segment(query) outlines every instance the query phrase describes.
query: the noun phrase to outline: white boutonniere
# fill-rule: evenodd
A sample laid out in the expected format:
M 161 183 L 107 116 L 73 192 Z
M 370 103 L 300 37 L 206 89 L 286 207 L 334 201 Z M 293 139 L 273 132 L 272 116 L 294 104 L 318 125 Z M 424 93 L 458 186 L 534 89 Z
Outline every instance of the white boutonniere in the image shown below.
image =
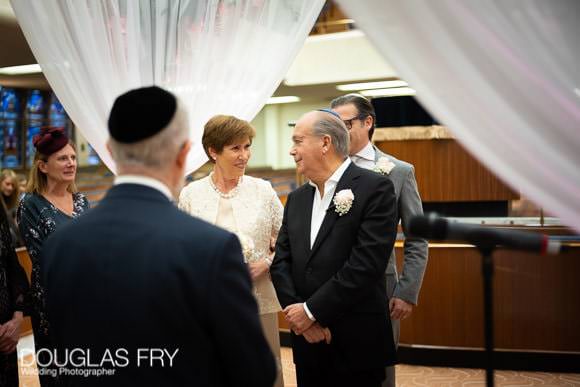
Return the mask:
M 395 166 L 395 164 L 387 157 L 383 157 L 385 156 L 379 158 L 373 169 L 374 171 L 379 173 L 383 175 L 388 175 L 392 170 Z
M 335 206 L 335 212 L 342 216 L 349 212 L 352 206 L 354 200 L 354 196 L 353 192 L 349 189 L 344 189 L 335 194 L 334 199 L 333 197 L 333 202 Z

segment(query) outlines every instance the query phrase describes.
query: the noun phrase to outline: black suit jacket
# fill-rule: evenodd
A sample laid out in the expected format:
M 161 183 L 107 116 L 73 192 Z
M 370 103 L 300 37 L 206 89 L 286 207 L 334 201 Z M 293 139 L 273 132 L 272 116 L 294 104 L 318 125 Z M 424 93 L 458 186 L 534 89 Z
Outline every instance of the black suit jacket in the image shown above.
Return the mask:
M 244 264 L 238 239 L 234 235 L 180 211 L 161 193 L 149 187 L 133 184 L 123 184 L 113 187 L 97 207 L 59 229 L 45 243 L 42 254 L 42 273 L 46 289 L 48 313 L 58 350 L 77 348 L 90 349 L 91 362 L 99 362 L 109 349 L 118 367 L 111 367 L 108 361 L 103 367 L 115 369 L 115 375 L 88 378 L 80 377 L 69 380 L 71 385 L 94 386 L 271 386 L 275 378 L 275 363 L 261 330 L 256 303 L 251 293 L 251 280 Z M 155 348 L 166 349 L 172 354 L 179 349 L 170 367 L 167 355 L 163 367 L 157 359 L 151 367 L 149 358 L 142 358 L 138 366 L 139 354 L 149 356 L 146 350 L 139 352 L 139 348 L 146 349 Z M 114 351 L 124 349 L 120 354 L 128 360 L 120 359 Z
M 351 189 L 354 194 L 354 200 L 350 211 L 341 217 L 331 202 L 312 249 L 310 247 L 310 231 L 314 188 L 307 183 L 290 194 L 286 203 L 283 221 L 277 242 L 275 259 L 271 267 L 271 274 L 280 302 L 284 307 L 292 303 L 306 302 L 311 312 L 321 325 L 330 328 L 332 335 L 332 344 L 308 344 L 302 336 L 293 336 L 294 363 L 316 367 L 324 357 L 331 357 L 337 372 L 359 371 L 369 368 L 380 368 L 394 363 L 395 355 L 384 278 L 389 256 L 386 252 L 392 250 L 396 235 L 396 200 L 393 185 L 389 179 L 374 172 L 368 171 L 351 164 L 346 170 L 336 187 L 335 194 L 344 189 Z

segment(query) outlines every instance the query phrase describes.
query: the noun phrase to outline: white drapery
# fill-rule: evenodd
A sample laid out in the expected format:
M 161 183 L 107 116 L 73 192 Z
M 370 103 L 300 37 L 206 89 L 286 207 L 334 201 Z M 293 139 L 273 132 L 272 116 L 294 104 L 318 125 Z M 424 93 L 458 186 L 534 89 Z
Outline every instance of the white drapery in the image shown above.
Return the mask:
M 417 92 L 417 98 L 441 122 L 448 126 L 461 143 L 477 158 L 504 181 L 558 217 L 566 224 L 580 231 L 580 22 L 580 2 L 573 0 L 546 1 L 542 0 L 513 1 L 397 0 L 337 0 L 341 7 L 356 23 L 397 71 Z
M 109 168 L 114 171 L 115 166 L 106 149 L 108 113 L 116 97 L 127 90 L 154 84 L 172 91 L 183 100 L 189 113 L 191 136 L 194 145 L 187 161 L 187 172 L 195 170 L 207 160 L 200 142 L 204 123 L 214 114 L 230 114 L 250 121 L 255 116 L 280 82 L 316 20 L 324 0 L 41 0 L 11 0 L 12 6 L 26 38 L 49 83 L 73 121 Z

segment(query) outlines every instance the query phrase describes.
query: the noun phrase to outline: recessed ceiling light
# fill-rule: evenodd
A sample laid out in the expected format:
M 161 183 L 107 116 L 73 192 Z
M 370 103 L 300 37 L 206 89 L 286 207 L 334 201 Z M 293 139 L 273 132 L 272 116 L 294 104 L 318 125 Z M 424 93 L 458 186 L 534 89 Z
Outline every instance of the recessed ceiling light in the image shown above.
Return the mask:
M 416 92 L 414 89 L 407 87 L 398 87 L 400 88 L 377 89 L 368 90 L 364 90 L 360 92 L 363 96 L 372 97 L 383 97 L 406 96 L 412 96 L 416 94 Z
M 381 89 L 388 88 L 405 87 L 409 85 L 406 82 L 401 80 L 392 80 L 388 81 L 383 81 L 360 83 L 355 83 L 349 84 L 337 85 L 336 88 L 341 91 L 353 91 L 373 89 Z
M 276 104 L 291 103 L 298 102 L 302 99 L 296 96 L 278 96 L 276 97 L 270 97 L 266 103 L 267 104 Z
M 42 71 L 40 65 L 36 64 L 32 64 L 28 65 L 24 65 L 7 67 L 0 68 L 0 74 L 9 75 L 17 75 L 24 74 L 41 73 Z

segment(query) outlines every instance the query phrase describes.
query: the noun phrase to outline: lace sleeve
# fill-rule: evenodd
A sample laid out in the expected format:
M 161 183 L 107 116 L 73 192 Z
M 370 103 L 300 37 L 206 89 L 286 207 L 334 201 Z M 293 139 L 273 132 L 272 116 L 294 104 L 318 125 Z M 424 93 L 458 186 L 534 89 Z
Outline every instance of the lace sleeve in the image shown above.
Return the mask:
M 188 193 L 189 192 L 188 187 L 186 187 L 181 190 L 179 197 L 178 204 L 178 208 L 183 211 L 189 214 L 191 214 L 190 203 L 190 199 Z
M 270 204 L 270 213 L 272 229 L 271 230 L 271 237 L 274 241 L 276 240 L 282 223 L 283 211 L 283 207 L 281 202 L 273 188 L 270 186 L 271 193 Z

